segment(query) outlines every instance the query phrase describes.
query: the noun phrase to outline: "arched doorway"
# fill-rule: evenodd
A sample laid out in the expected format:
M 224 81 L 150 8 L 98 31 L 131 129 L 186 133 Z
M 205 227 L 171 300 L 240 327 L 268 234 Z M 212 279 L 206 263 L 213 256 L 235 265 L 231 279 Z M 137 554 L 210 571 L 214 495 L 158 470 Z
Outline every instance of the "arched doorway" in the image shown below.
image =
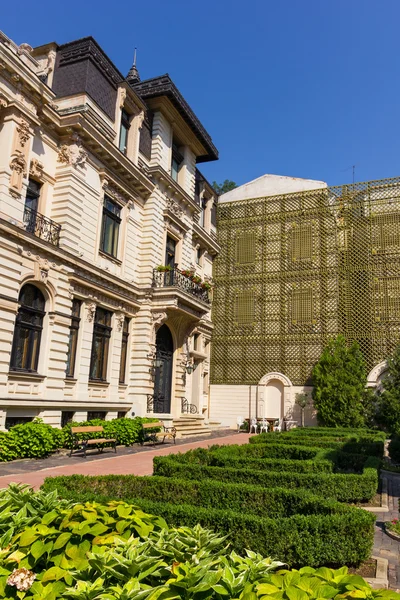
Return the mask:
M 154 391 L 154 413 L 170 413 L 171 407 L 172 374 L 173 364 L 173 339 L 169 327 L 165 324 L 161 326 L 156 335 L 156 353 L 155 368 Z
M 265 416 L 280 419 L 283 417 L 284 405 L 284 385 L 280 380 L 276 379 L 272 379 L 266 384 L 265 393 L 265 406 L 267 413 Z

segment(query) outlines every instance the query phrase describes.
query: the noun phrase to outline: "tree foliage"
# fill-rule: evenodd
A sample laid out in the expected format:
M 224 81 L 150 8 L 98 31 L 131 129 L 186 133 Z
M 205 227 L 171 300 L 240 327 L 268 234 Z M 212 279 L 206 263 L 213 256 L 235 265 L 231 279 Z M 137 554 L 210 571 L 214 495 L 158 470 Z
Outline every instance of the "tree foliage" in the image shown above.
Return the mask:
M 329 341 L 314 369 L 312 375 L 314 387 L 313 392 L 313 399 L 319 424 L 331 427 L 345 426 L 350 427 L 361 427 L 365 425 L 365 390 L 367 379 L 366 365 L 358 344 L 354 342 L 348 347 L 344 336 L 340 335 Z
M 223 183 L 219 184 L 215 181 L 213 182 L 212 186 L 219 196 L 234 189 L 237 187 L 237 184 L 233 181 L 226 179 Z
M 299 406 L 301 410 L 301 426 L 304 427 L 305 415 L 305 410 L 310 404 L 311 400 L 307 393 L 297 393 L 295 397 L 295 404 Z
M 400 434 L 400 344 L 395 350 L 392 356 L 388 358 L 388 368 L 387 373 L 383 380 L 383 390 L 378 397 L 378 401 L 377 420 L 383 427 L 391 433 Z

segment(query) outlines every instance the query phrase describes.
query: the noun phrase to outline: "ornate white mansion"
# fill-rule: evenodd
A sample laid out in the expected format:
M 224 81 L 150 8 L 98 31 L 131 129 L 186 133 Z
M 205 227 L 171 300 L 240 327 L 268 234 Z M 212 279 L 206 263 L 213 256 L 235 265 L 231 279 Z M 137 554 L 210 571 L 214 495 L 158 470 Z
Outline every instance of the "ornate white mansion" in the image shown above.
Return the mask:
M 212 188 L 197 169 L 195 164 L 218 159 L 218 153 L 209 135 L 168 75 L 141 81 L 135 64 L 125 78 L 91 36 L 59 46 L 53 42 L 37 48 L 15 43 L 0 32 L 0 233 L 1 253 L 0 276 L 0 429 L 37 417 L 58 427 L 69 421 L 132 415 L 157 415 L 170 422 L 187 413 L 207 417 L 209 409 L 209 372 L 210 340 L 213 327 L 210 316 L 212 263 L 219 250 L 215 233 L 216 198 Z

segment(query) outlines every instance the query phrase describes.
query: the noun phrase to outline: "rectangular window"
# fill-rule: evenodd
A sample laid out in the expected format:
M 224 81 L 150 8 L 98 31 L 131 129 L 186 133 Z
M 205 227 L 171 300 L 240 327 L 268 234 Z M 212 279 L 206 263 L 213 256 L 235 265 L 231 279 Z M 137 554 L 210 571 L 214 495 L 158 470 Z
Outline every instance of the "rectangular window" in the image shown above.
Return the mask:
M 118 411 L 117 416 L 118 419 L 125 418 L 126 418 L 126 413 L 127 415 L 126 411 Z
M 89 379 L 92 381 L 98 381 L 105 382 L 107 378 L 107 367 L 109 348 L 109 343 L 112 329 L 111 325 L 112 313 L 97 306 L 96 311 L 93 333 L 91 358 Z
M 128 133 L 130 126 L 130 115 L 122 108 L 121 115 L 121 121 L 119 141 L 119 148 L 126 156 L 127 149 Z
M 255 297 L 253 291 L 244 291 L 239 293 L 236 297 L 235 302 L 235 320 L 237 325 L 253 325 L 255 320 Z
M 177 182 L 178 180 L 178 176 L 181 165 L 183 161 L 183 157 L 179 151 L 178 148 L 177 144 L 174 142 L 172 146 L 171 172 L 171 176 L 173 180 Z
M 119 375 L 119 383 L 122 384 L 126 383 L 125 378 L 126 380 L 126 368 L 128 352 L 129 329 L 129 325 L 130 321 L 126 316 L 124 319 L 122 335 L 121 352 L 120 368 Z
M 112 256 L 117 258 L 118 250 L 118 243 L 119 229 L 121 221 L 120 215 L 121 207 L 110 199 L 108 196 L 104 196 L 103 213 L 103 217 L 101 237 L 100 250 Z
M 253 264 L 255 261 L 255 253 L 256 249 L 255 236 L 253 232 L 247 232 L 238 236 L 236 243 L 236 258 L 238 264 Z
M 376 287 L 376 320 L 382 322 L 387 322 L 400 321 L 400 277 L 392 277 L 384 280 L 378 280 Z
M 88 411 L 87 416 L 87 420 L 89 421 L 97 419 L 102 420 L 104 421 L 106 418 L 107 412 L 99 411 Z
M 307 289 L 292 290 L 291 299 L 291 320 L 293 325 L 304 325 L 313 324 L 314 321 L 313 292 L 312 288 L 305 288 Z
M 197 248 L 196 253 L 196 264 L 200 266 L 201 266 L 202 262 L 202 250 L 199 248 Z
M 215 201 L 212 203 L 211 210 L 211 224 L 214 226 L 218 225 L 217 224 L 217 205 Z
M 33 417 L 26 417 L 22 416 L 14 417 L 7 417 L 6 415 L 5 425 L 5 429 L 8 430 L 16 425 L 28 423 L 33 421 Z
M 62 411 L 61 416 L 61 426 L 62 428 L 66 426 L 66 425 L 74 420 L 75 412 L 71 411 Z
M 311 261 L 313 257 L 313 245 L 312 224 L 308 223 L 294 226 L 291 232 L 290 245 L 290 254 L 292 262 Z
M 207 204 L 207 200 L 206 199 L 202 199 L 200 205 L 201 210 L 200 215 L 199 223 L 201 227 L 205 228 L 205 217 Z
M 36 230 L 37 214 L 39 206 L 40 193 L 41 189 L 41 184 L 35 181 L 36 180 L 29 179 L 25 200 L 24 213 L 24 223 L 26 231 L 35 234 Z
M 176 260 L 176 241 L 172 238 L 169 236 L 167 236 L 166 247 L 165 265 L 174 268 Z
M 66 378 L 74 378 L 77 347 L 78 336 L 80 323 L 81 300 L 74 299 L 72 303 L 71 322 L 69 334 L 69 341 L 67 357 Z
M 400 214 L 381 214 L 372 218 L 372 244 L 376 251 L 381 252 L 393 252 L 400 253 Z

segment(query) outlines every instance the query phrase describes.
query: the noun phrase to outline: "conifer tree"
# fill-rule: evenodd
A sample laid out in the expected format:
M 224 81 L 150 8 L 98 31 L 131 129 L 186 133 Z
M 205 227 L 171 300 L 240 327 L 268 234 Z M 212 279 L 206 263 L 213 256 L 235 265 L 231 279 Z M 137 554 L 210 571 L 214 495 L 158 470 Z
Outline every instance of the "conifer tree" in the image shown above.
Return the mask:
M 367 380 L 366 365 L 358 344 L 354 342 L 348 347 L 344 336 L 340 335 L 329 341 L 312 373 L 313 385 L 313 400 L 319 424 L 331 427 L 361 427 L 365 424 L 363 403 L 365 398 L 365 388 Z

